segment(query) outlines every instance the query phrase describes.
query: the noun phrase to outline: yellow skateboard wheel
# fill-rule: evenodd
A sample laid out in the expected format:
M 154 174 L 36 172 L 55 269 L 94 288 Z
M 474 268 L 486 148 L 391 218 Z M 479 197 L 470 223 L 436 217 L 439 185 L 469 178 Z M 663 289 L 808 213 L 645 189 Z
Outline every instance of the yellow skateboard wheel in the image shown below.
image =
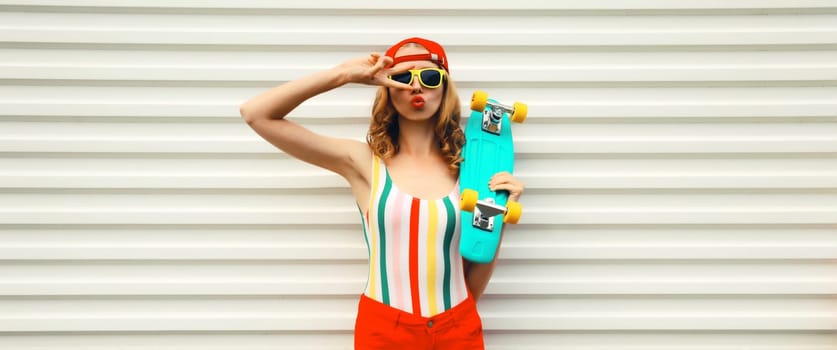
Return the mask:
M 471 103 L 471 110 L 482 112 L 485 108 L 488 101 L 488 95 L 485 91 L 478 90 L 473 93 Z
M 461 194 L 460 201 L 460 209 L 469 212 L 473 212 L 476 206 L 478 199 L 478 192 L 470 189 L 464 189 Z
M 504 223 L 517 224 L 522 213 L 522 205 L 517 202 L 510 202 L 512 201 L 506 203 L 507 211 L 503 219 Z
M 523 123 L 527 117 L 528 111 L 528 107 L 525 103 L 515 102 L 513 108 L 513 113 L 511 117 L 510 116 L 511 121 L 519 123 Z

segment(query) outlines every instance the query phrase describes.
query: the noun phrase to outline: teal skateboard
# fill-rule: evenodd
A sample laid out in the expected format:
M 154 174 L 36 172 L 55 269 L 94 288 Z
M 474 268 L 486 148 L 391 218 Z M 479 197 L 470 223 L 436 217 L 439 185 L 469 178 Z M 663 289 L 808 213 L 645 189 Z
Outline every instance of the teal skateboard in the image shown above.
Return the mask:
M 460 168 L 460 185 L 462 189 L 460 202 L 462 226 L 461 230 L 460 253 L 464 258 L 477 263 L 489 263 L 494 260 L 504 223 L 516 224 L 523 210 L 518 202 L 508 202 L 508 192 L 503 190 L 496 192 L 490 190 L 488 185 L 491 177 L 497 173 L 505 171 L 513 174 L 514 162 L 514 151 L 511 125 L 511 121 L 521 123 L 526 119 L 527 105 L 517 102 L 511 107 L 489 98 L 484 91 L 475 91 L 472 97 L 471 106 L 471 114 L 464 131 L 466 140 L 463 150 L 464 159 Z

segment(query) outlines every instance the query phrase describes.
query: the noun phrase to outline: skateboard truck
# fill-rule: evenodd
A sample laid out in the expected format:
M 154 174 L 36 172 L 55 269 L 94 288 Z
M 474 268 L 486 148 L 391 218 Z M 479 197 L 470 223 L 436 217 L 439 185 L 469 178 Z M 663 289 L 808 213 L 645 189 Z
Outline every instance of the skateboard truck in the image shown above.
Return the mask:
M 495 204 L 493 198 L 487 198 L 483 201 L 478 201 L 474 209 L 474 212 L 472 225 L 482 230 L 492 232 L 494 227 L 494 220 L 497 215 L 506 213 L 506 208 L 503 206 Z
M 502 118 L 503 114 L 512 111 L 506 106 L 499 105 L 494 105 L 489 102 L 488 108 L 485 108 L 483 112 L 482 129 L 485 131 L 498 135 L 501 133 L 502 127 Z
M 505 206 L 496 203 L 494 197 L 488 196 L 480 201 L 478 192 L 467 188 L 462 191 L 460 199 L 460 209 L 473 213 L 472 226 L 481 230 L 492 232 L 495 226 L 494 221 L 497 216 L 502 214 L 504 223 L 516 224 L 522 212 L 522 207 L 519 202 L 508 201 Z
M 481 124 L 482 130 L 496 135 L 500 135 L 502 130 L 502 118 L 504 114 L 509 113 L 511 121 L 520 123 L 525 120 L 528 110 L 528 105 L 516 101 L 513 106 L 509 106 L 492 99 L 488 99 L 488 95 L 482 91 L 476 91 L 472 96 L 471 109 L 475 111 L 482 111 L 483 115 Z

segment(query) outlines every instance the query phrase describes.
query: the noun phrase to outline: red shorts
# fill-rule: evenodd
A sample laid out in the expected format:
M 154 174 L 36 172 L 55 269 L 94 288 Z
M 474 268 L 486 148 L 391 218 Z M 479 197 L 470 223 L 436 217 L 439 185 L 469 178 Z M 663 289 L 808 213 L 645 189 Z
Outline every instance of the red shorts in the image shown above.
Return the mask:
M 429 318 L 414 315 L 378 302 L 362 294 L 359 304 L 355 328 L 355 350 L 382 349 L 479 349 L 484 350 L 482 323 L 474 301 L 471 296 L 451 309 Z

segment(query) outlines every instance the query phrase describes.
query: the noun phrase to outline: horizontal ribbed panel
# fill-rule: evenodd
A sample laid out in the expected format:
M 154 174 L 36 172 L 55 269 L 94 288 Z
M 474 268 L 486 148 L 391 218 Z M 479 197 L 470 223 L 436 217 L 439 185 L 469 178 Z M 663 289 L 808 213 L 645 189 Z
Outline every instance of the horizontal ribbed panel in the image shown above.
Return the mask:
M 472 10 L 476 9 L 499 10 L 601 10 L 609 9 L 628 10 L 661 9 L 683 10 L 694 9 L 751 9 L 755 10 L 776 9 L 833 9 L 837 4 L 834 0 L 797 0 L 793 1 L 781 0 L 736 0 L 735 2 L 698 0 L 630 0 L 626 1 L 592 0 L 581 2 L 569 0 L 525 0 L 512 3 L 471 0 L 456 1 L 426 0 L 419 5 L 410 3 L 394 2 L 384 2 L 369 0 L 357 0 L 349 4 L 341 0 L 323 0 L 305 3 L 298 2 L 263 0 L 205 0 L 198 3 L 190 0 L 124 0 L 119 2 L 103 0 L 29 0 L 25 1 L 3 0 L 0 5 L 27 5 L 33 8 L 58 6 L 62 8 L 83 7 L 90 7 L 90 10 L 112 8 L 181 8 L 193 10 L 218 8 L 226 10 L 243 9 L 276 9 L 285 11 L 297 9 L 340 10 L 362 10 L 421 9 L 430 11 L 435 10 Z
M 471 92 L 481 88 L 497 99 L 529 103 L 529 119 L 515 128 L 518 177 L 526 183 L 521 223 L 507 230 L 497 269 L 479 306 L 485 324 L 487 349 L 837 350 L 837 10 L 837 0 L 691 0 L 448 2 L 208 0 L 204 1 L 0 0 L 0 348 L 17 350 L 148 349 L 184 350 L 351 349 L 356 304 L 367 278 L 367 256 L 357 208 L 345 179 L 289 157 L 255 135 L 239 117 L 240 103 L 273 86 L 386 47 L 405 36 L 425 36 L 445 44 L 466 116 Z M 363 141 L 375 90 L 352 84 L 311 99 L 288 116 L 317 133 Z
M 837 14 L 807 15 L 803 26 L 795 15 L 756 16 L 678 16 L 676 21 L 664 16 L 529 16 L 510 26 L 497 26 L 510 19 L 501 15 L 491 16 L 432 17 L 403 15 L 393 16 L 360 15 L 343 18 L 339 21 L 348 29 L 338 31 L 321 29 L 334 25 L 334 16 L 284 16 L 280 14 L 269 16 L 229 15 L 220 20 L 218 15 L 152 14 L 128 14 L 46 13 L 9 12 L 0 14 L 0 20 L 3 24 L 0 40 L 8 43 L 51 44 L 238 45 L 272 46 L 281 45 L 318 46 L 377 46 L 384 40 L 392 41 L 415 34 L 415 30 L 402 24 L 417 23 L 434 29 L 434 38 L 454 48 L 487 46 L 501 43 L 511 49 L 520 46 L 620 46 L 643 45 L 657 46 L 708 45 L 837 45 Z M 32 23 L 49 23 L 49 26 L 32 26 Z M 156 23 L 152 29 L 148 23 Z

